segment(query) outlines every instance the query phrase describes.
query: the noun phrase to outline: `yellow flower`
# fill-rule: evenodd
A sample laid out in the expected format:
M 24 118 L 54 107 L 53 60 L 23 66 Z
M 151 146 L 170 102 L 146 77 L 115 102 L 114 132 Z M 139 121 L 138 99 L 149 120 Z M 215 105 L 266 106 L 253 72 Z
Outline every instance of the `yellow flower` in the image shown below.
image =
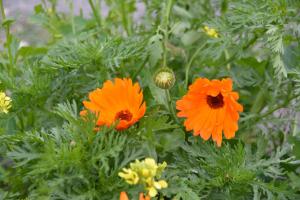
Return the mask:
M 11 101 L 12 101 L 10 97 L 7 96 L 4 92 L 0 92 L 0 113 L 8 113 L 10 108 L 11 108 Z
M 211 28 L 210 28 L 207 26 L 204 27 L 204 31 L 208 36 L 212 37 L 217 38 L 219 37 L 219 35 L 215 29 Z
M 123 169 L 124 173 L 122 172 L 121 171 L 118 175 L 124 179 L 125 179 L 125 181 L 129 184 L 133 185 L 138 183 L 139 179 L 138 174 L 134 171 L 130 170 L 132 169 L 127 169 L 125 168 Z
M 127 183 L 135 185 L 136 184 L 140 184 L 144 185 L 146 190 L 148 191 L 148 195 L 151 197 L 157 196 L 158 190 L 169 187 L 168 186 L 167 182 L 164 180 L 157 180 L 155 179 L 160 177 L 164 169 L 165 169 L 167 165 L 166 161 L 161 164 L 157 164 L 155 160 L 151 158 L 147 158 L 142 161 L 137 160 L 134 162 L 130 163 L 130 168 L 122 168 L 123 172 L 119 172 L 119 176 L 124 179 Z

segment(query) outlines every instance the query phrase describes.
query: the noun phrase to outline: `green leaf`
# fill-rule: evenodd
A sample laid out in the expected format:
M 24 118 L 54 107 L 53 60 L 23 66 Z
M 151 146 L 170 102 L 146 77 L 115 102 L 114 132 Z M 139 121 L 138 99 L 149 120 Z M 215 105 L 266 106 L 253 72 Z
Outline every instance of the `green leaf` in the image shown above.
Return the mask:
M 18 55 L 21 56 L 25 57 L 32 56 L 43 55 L 47 53 L 48 52 L 48 48 L 46 47 L 35 47 L 27 46 L 29 47 L 25 46 L 27 47 L 21 47 L 18 51 Z
M 189 31 L 183 34 L 181 38 L 182 43 L 186 46 L 192 45 L 194 43 L 199 39 L 200 39 L 201 35 L 200 33 L 194 30 L 190 30 L 192 31 Z
M 151 66 L 155 66 L 157 63 L 162 57 L 163 50 L 162 41 L 163 36 L 159 34 L 155 34 L 157 35 L 152 36 L 149 41 L 148 45 L 149 57 L 150 64 Z

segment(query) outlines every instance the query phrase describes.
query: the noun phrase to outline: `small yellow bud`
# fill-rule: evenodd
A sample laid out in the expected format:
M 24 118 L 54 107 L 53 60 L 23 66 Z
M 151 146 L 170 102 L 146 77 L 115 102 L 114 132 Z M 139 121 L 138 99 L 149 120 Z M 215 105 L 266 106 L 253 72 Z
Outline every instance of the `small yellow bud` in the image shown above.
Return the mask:
M 142 173 L 144 177 L 148 177 L 150 174 L 149 170 L 148 169 L 144 169 L 143 168 Z
M 169 68 L 165 67 L 160 69 L 155 73 L 154 77 L 154 81 L 157 87 L 161 88 L 162 89 L 171 89 L 173 86 L 175 82 L 176 78 L 174 72 Z
M 158 182 L 161 188 L 167 188 L 168 186 L 167 182 L 165 180 L 162 180 L 158 181 Z
M 0 92 L 0 113 L 4 113 L 6 114 L 8 113 L 10 108 L 11 108 L 11 102 L 12 102 L 11 98 L 7 96 L 4 92 Z
M 122 178 L 124 178 L 127 183 L 133 185 L 137 184 L 139 180 L 138 174 L 134 171 L 130 170 L 132 169 L 127 169 L 125 168 L 123 169 L 124 173 L 123 172 L 119 172 L 118 175 Z
M 216 30 L 212 28 L 207 27 L 209 26 L 204 26 L 204 29 L 203 29 L 206 34 L 211 37 L 218 38 L 219 36 Z
M 156 189 L 161 189 L 161 185 L 159 184 L 160 183 L 155 181 L 154 184 L 153 184 Z
M 148 190 L 149 192 L 148 193 L 150 197 L 155 197 L 156 196 L 158 192 L 157 191 L 154 187 L 149 187 Z

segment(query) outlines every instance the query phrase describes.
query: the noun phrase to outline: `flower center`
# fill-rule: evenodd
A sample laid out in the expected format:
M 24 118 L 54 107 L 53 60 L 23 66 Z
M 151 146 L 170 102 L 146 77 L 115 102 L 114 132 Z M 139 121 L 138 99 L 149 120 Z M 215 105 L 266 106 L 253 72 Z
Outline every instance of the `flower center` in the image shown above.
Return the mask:
M 118 112 L 115 117 L 115 120 L 121 120 L 130 121 L 132 118 L 132 113 L 128 110 L 123 110 L 119 112 Z
M 220 108 L 223 107 L 224 103 L 222 94 L 220 92 L 218 95 L 214 97 L 215 96 L 212 96 L 208 95 L 207 98 L 207 102 L 210 107 L 214 109 Z

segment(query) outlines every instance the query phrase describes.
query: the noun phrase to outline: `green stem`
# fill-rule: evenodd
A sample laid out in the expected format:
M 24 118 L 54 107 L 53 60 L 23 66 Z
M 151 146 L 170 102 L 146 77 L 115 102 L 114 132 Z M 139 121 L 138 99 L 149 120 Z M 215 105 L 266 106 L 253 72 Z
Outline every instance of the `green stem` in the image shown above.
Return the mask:
M 132 77 L 132 80 L 135 80 L 138 75 L 142 70 L 146 64 L 148 60 L 149 56 L 147 56 L 141 65 L 138 69 L 134 74 Z
M 172 0 L 168 0 L 166 8 L 165 16 L 164 17 L 163 22 L 164 36 L 163 53 L 163 67 L 167 67 L 167 49 L 166 45 L 168 41 L 169 33 L 168 29 L 170 15 L 172 7 Z
M 73 35 L 75 35 L 76 31 L 75 28 L 74 13 L 74 4 L 72 0 L 70 3 L 71 16 L 72 30 Z
M 93 13 L 94 17 L 96 21 L 96 22 L 100 28 L 102 27 L 101 18 L 101 16 L 95 6 L 93 0 L 88 0 Z
M 128 18 L 128 13 L 126 8 L 126 4 L 124 0 L 120 0 L 119 2 L 121 7 L 121 11 L 122 23 L 125 30 L 127 34 L 127 36 L 131 35 L 130 20 Z
M 228 52 L 226 48 L 224 51 L 224 52 L 226 60 L 228 60 L 230 57 Z M 226 66 L 228 70 L 228 72 L 231 68 L 231 64 L 229 63 L 228 62 Z
M 299 118 L 297 112 L 295 115 L 293 126 L 292 136 L 296 137 L 295 136 L 297 135 L 298 131 L 298 124 Z
M 10 26 L 8 23 L 5 29 L 6 31 L 6 42 L 8 53 L 9 60 L 10 66 L 8 72 L 9 70 L 10 75 L 13 75 L 13 58 L 11 48 L 10 42 L 11 43 Z M 3 2 L 4 1 L 0 0 L 0 10 L 1 8 L 2 21 L 5 21 L 6 19 L 5 11 L 4 10 Z
M 250 107 L 250 112 L 255 114 L 260 113 L 261 110 L 263 109 L 265 100 L 266 93 L 267 91 L 265 87 L 262 87 L 259 92 L 258 92 L 251 108 Z
M 6 20 L 5 19 L 5 14 L 2 0 L 0 0 L 1 13 L 2 17 L 2 21 Z
M 242 47 L 242 51 L 243 51 L 249 47 L 257 41 L 258 37 L 256 34 L 249 42 L 249 43 Z M 225 59 L 227 60 L 220 65 L 222 66 L 226 65 L 228 64 L 235 59 L 238 54 L 238 52 L 235 52 L 232 56 L 227 59 Z
M 177 116 L 176 118 L 176 113 L 174 109 L 174 108 L 170 94 L 169 90 L 167 89 L 166 88 L 165 93 L 167 101 L 167 105 L 169 110 L 169 113 L 170 111 L 172 115 L 175 121 L 175 122 L 179 123 L 178 120 Z
M 282 108 L 283 108 L 288 105 L 288 103 L 294 99 L 298 98 L 300 95 L 297 95 L 286 99 L 285 102 L 277 106 L 263 114 L 259 116 L 259 120 L 260 119 L 264 118 L 273 113 L 277 110 L 281 109 Z
M 194 60 L 198 54 L 204 47 L 207 44 L 203 43 L 195 52 L 192 56 L 188 63 L 186 67 L 185 74 L 185 81 L 184 88 L 186 88 L 187 90 L 188 85 L 189 73 L 191 66 Z

